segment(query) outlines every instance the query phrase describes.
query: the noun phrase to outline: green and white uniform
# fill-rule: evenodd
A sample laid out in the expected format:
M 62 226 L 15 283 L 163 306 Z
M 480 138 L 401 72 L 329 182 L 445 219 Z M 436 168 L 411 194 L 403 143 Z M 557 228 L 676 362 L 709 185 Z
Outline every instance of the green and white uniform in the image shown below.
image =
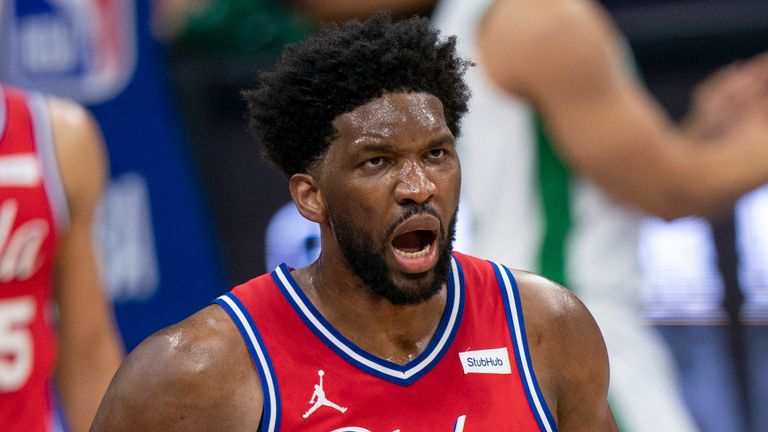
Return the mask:
M 638 249 L 641 214 L 606 195 L 596 184 L 570 171 L 555 154 L 542 121 L 528 103 L 500 89 L 487 77 L 476 53 L 475 33 L 490 0 L 441 0 L 432 19 L 445 35 L 457 35 L 461 54 L 477 63 L 466 76 L 472 92 L 470 111 L 463 121 L 459 146 L 463 175 L 462 202 L 471 213 L 473 223 L 471 252 L 475 255 L 541 274 L 574 290 L 594 315 L 606 339 L 611 363 L 611 403 L 622 429 L 631 432 L 696 431 L 678 393 L 675 373 L 666 348 L 653 329 L 643 325 L 640 307 Z

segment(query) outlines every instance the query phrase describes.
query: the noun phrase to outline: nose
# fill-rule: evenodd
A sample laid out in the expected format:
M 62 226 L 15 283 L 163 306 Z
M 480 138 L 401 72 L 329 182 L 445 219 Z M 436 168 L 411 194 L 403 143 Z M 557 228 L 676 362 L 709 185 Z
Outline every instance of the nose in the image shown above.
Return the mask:
M 426 169 L 421 163 L 415 162 L 408 162 L 403 164 L 401 170 L 397 173 L 398 179 L 395 189 L 395 195 L 396 201 L 400 204 L 408 204 L 412 203 L 419 204 L 429 203 L 436 193 L 436 185 L 430 178 Z

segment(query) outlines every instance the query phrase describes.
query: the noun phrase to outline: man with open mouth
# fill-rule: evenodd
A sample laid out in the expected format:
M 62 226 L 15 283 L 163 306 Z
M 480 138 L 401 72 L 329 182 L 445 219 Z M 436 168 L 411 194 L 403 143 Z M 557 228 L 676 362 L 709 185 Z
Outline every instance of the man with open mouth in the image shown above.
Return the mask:
M 415 18 L 395 23 L 384 13 L 370 19 L 327 28 L 305 42 L 288 48 L 275 71 L 263 74 L 258 88 L 243 93 L 249 103 L 250 126 L 272 160 L 285 172 L 294 203 L 301 214 L 321 227 L 321 254 L 313 264 L 295 269 L 283 265 L 234 289 L 188 319 L 148 337 L 124 362 L 108 390 L 92 429 L 96 431 L 162 430 L 167 431 L 249 430 L 276 431 L 611 431 L 617 429 L 607 401 L 608 361 L 602 336 L 586 308 L 569 291 L 539 276 L 452 251 L 462 171 L 454 143 L 470 95 L 461 76 L 471 64 L 456 55 L 454 38 L 444 38 L 423 19 Z

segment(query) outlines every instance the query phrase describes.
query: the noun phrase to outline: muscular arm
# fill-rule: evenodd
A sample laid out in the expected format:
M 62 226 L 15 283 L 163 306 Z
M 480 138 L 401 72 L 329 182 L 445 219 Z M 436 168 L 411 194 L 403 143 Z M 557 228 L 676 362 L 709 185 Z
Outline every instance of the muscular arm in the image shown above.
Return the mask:
M 542 0 L 498 1 L 487 15 L 480 37 L 481 62 L 495 81 L 508 91 L 530 101 L 543 115 L 548 128 L 555 134 L 558 152 L 572 168 L 596 182 L 614 196 L 660 217 L 673 218 L 689 214 L 712 215 L 725 208 L 742 194 L 768 181 L 768 107 L 765 102 L 734 117 L 734 124 L 716 138 L 704 140 L 687 134 L 672 124 L 658 105 L 630 74 L 624 64 L 618 36 L 602 10 L 588 1 Z
M 516 272 L 515 277 L 520 288 L 528 340 L 534 369 L 544 396 L 561 432 L 591 432 L 618 431 L 607 398 L 609 379 L 608 356 L 602 335 L 590 313 L 572 292 L 542 277 L 527 272 Z
M 259 378 L 246 347 L 232 322 L 221 308 L 214 304 L 178 324 L 150 336 L 131 353 L 120 367 L 103 400 L 91 430 L 112 432 L 157 431 L 178 432 L 213 431 L 252 431 L 258 428 L 263 406 L 263 399 Z
M 110 305 L 101 286 L 92 241 L 95 208 L 101 193 L 107 170 L 99 130 L 86 111 L 76 104 L 60 100 L 50 100 L 49 106 L 59 167 L 67 198 L 70 218 L 69 228 L 63 237 L 56 255 L 56 284 L 54 293 L 59 312 L 59 342 L 55 378 L 73 431 L 84 431 L 88 429 L 101 399 L 122 357 L 122 346 L 116 332 Z

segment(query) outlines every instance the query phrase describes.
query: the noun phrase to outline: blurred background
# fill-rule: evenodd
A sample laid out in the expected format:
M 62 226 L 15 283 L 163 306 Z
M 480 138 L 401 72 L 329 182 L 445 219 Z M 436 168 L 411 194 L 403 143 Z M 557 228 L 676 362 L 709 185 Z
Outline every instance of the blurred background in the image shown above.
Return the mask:
M 274 264 L 272 255 L 310 259 L 317 252 L 318 238 L 301 220 L 274 225 L 267 250 L 267 231 L 273 217 L 289 200 L 286 178 L 260 156 L 260 147 L 248 136 L 240 90 L 257 84 L 257 72 L 271 68 L 285 44 L 302 40 L 323 20 L 339 20 L 366 13 L 357 1 L 197 0 L 5 0 L 0 26 L 0 81 L 72 98 L 86 104 L 100 123 L 108 147 L 112 179 L 102 207 L 98 241 L 102 250 L 105 282 L 114 303 L 119 326 L 128 350 L 154 331 L 186 317 L 232 287 L 266 271 Z M 768 264 L 768 189 L 763 188 L 740 200 L 730 219 L 713 226 L 703 220 L 689 218 L 668 223 L 649 219 L 644 226 L 641 253 L 645 281 L 643 292 L 648 325 L 658 326 L 675 354 L 685 399 L 702 431 L 768 431 Z M 646 85 L 674 118 L 685 112 L 693 85 L 717 67 L 768 49 L 768 3 L 764 0 L 607 0 L 603 2 L 627 37 Z M 429 0 L 392 1 L 399 15 L 430 15 L 432 4 Z
M 643 228 L 640 257 L 644 272 L 644 305 L 649 325 L 657 325 L 676 357 L 684 397 L 701 429 L 707 431 L 768 431 L 768 368 L 768 188 L 764 187 L 743 198 L 736 206 L 729 220 L 713 225 L 697 218 L 686 218 L 668 223 L 648 219 Z M 630 42 L 646 85 L 674 118 L 679 119 L 685 111 L 694 85 L 717 67 L 742 58 L 746 58 L 768 49 L 768 2 L 755 0 L 711 1 L 605 0 L 605 4 Z

